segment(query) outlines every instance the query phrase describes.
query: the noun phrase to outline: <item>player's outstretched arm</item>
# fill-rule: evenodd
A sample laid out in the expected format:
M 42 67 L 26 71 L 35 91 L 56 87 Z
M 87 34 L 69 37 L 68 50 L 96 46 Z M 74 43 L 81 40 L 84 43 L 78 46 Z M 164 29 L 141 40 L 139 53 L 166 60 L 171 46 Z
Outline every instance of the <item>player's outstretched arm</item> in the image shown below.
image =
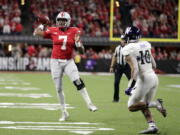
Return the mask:
M 44 37 L 44 30 L 43 32 L 44 26 L 42 24 L 40 25 L 36 28 L 35 29 L 33 35 L 35 36 L 39 36 Z
M 125 94 L 127 95 L 131 95 L 131 91 L 132 91 L 136 83 L 138 72 L 138 65 L 136 59 L 130 56 L 130 55 L 126 55 L 128 56 L 125 56 L 126 62 L 130 65 L 131 71 L 131 78 L 128 84 L 128 88 L 125 90 Z

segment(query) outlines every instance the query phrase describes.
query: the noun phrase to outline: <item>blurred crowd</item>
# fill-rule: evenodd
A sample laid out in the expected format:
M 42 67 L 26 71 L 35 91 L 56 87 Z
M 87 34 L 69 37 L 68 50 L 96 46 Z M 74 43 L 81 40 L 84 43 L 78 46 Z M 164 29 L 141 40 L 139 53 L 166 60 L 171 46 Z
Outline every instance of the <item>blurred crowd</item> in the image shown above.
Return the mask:
M 110 0 L 32 0 L 29 2 L 26 1 L 26 5 L 29 10 L 21 10 L 20 6 L 20 2 L 17 0 L 0 0 L 0 34 L 21 34 L 24 29 L 21 22 L 23 16 L 21 12 L 27 12 L 28 18 L 29 20 L 23 22 L 30 22 L 30 26 L 26 27 L 26 29 L 31 29 L 32 32 L 34 27 L 39 24 L 35 21 L 37 16 L 41 14 L 45 14 L 49 16 L 51 21 L 51 24 L 55 24 L 55 19 L 57 15 L 60 11 L 67 11 L 71 14 L 72 18 L 72 26 L 76 26 L 80 28 L 85 36 L 109 36 L 110 20 Z M 113 21 L 114 19 L 113 31 L 113 35 L 118 36 L 122 34 L 124 28 L 128 25 L 132 24 L 140 28 L 144 37 L 150 37 L 173 38 L 177 38 L 177 31 L 178 9 L 178 0 L 130 0 L 124 1 L 120 0 L 118 6 L 115 0 L 114 9 L 114 14 Z M 124 9 L 128 6 L 128 10 Z M 128 14 L 131 17 L 127 17 Z
M 178 10 L 178 0 L 128 0 L 129 4 L 132 7 L 130 11 L 131 15 L 131 18 L 134 26 L 136 26 L 140 28 L 144 37 L 152 37 L 171 38 L 177 38 L 177 30 Z
M 12 46 L 12 45 L 2 47 L 2 45 L 0 45 L 0 57 L 17 57 L 15 58 L 22 57 L 35 57 L 46 58 L 51 56 L 52 48 L 48 46 L 36 45 L 18 44 Z M 78 53 L 77 51 L 74 51 L 73 57 L 76 59 L 76 58 L 81 59 L 111 59 L 113 55 L 114 51 L 114 48 L 102 48 L 97 50 L 97 48 L 95 47 L 88 47 L 83 55 Z M 152 49 L 152 54 L 156 60 L 176 60 L 180 61 L 180 50 L 179 48 L 171 47 L 155 47 L 153 48 Z M 11 49 L 9 49 L 10 47 L 11 46 Z
M 13 34 L 17 35 L 21 34 L 22 30 L 23 32 L 23 27 L 21 23 L 21 11 L 19 7 L 18 1 L 13 0 L 9 1 L 11 0 L 0 0 L 0 35 L 6 35 Z
M 108 0 L 39 0 L 37 3 L 37 0 L 32 0 L 31 3 L 31 11 L 35 17 L 40 14 L 44 14 L 48 15 L 50 19 L 52 24 L 55 24 L 55 19 L 57 15 L 60 11 L 65 11 L 69 12 L 72 18 L 71 25 L 74 26 L 78 27 L 83 30 L 82 31 L 84 35 L 89 36 L 108 36 L 109 34 L 109 8 L 110 4 Z M 34 24 L 35 26 L 33 27 L 36 27 L 36 23 Z

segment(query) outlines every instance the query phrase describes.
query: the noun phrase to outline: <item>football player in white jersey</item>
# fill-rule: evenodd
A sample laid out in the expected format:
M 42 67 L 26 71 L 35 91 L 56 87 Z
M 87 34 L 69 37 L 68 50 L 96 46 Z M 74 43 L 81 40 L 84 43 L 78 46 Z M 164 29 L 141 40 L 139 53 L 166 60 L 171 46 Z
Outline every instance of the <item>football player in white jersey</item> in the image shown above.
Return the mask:
M 158 132 L 158 129 L 153 119 L 149 108 L 157 108 L 158 111 L 165 117 L 166 117 L 166 110 L 163 106 L 163 102 L 162 99 L 158 99 L 154 101 L 152 101 L 153 98 L 156 93 L 156 92 L 158 85 L 158 78 L 153 69 L 154 68 L 156 68 L 156 64 L 154 59 L 151 53 L 151 45 L 149 42 L 145 41 L 139 41 L 140 37 L 141 37 L 140 30 L 133 26 L 131 27 L 127 27 L 124 34 L 127 44 L 123 47 L 122 52 L 128 64 L 130 65 L 131 69 L 131 78 L 129 82 L 128 87 L 125 91 L 125 94 L 130 96 L 128 102 L 128 107 L 129 111 L 133 112 L 138 111 L 142 111 L 143 114 L 147 121 L 149 125 L 148 129 L 144 130 L 139 133 L 144 134 L 154 134 Z

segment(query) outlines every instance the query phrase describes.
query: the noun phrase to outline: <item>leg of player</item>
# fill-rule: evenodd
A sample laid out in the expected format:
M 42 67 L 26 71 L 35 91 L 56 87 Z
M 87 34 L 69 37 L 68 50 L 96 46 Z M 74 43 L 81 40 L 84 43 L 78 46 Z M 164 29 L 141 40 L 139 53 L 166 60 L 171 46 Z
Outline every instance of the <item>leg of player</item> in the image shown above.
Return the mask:
M 157 82 L 155 86 L 154 84 L 154 87 L 151 88 L 149 93 L 147 94 L 146 101 L 148 103 L 148 107 L 151 108 L 155 108 L 161 113 L 163 117 L 166 117 L 167 116 L 167 112 L 163 104 L 163 100 L 162 99 L 158 99 L 154 101 L 151 100 L 153 99 L 157 89 L 157 84 L 158 84 Z
M 65 100 L 64 91 L 63 93 L 62 86 L 62 78 L 54 78 L 54 81 L 58 95 L 58 98 L 61 106 L 60 106 L 62 113 L 62 117 L 58 120 L 60 121 L 64 121 L 68 119 L 69 115 L 69 114 L 66 109 Z
M 65 72 L 69 77 L 76 87 L 77 89 L 80 93 L 87 105 L 90 111 L 94 111 L 93 112 L 97 110 L 97 107 L 94 105 L 93 104 L 91 100 L 85 87 L 84 83 L 80 78 L 78 70 L 76 65 L 75 64 L 73 60 L 69 60 L 66 66 L 65 65 L 65 70 L 64 70 Z
M 61 107 L 60 105 L 60 108 L 62 112 L 62 117 L 58 120 L 63 121 L 65 121 L 69 116 L 68 111 L 67 113 L 65 102 L 65 98 L 64 93 L 62 89 L 62 80 L 63 72 L 62 74 L 63 69 L 62 65 L 57 61 L 59 60 L 51 59 L 51 72 L 52 78 L 54 82 L 57 93 L 58 99 L 60 103 Z
M 150 111 L 149 108 L 145 108 L 147 109 L 143 109 L 142 112 L 149 126 L 148 129 L 141 131 L 140 134 L 156 134 L 158 131 L 158 129 L 153 119 Z
M 132 105 L 128 107 L 129 111 L 134 112 L 148 108 L 147 107 L 147 106 L 145 102 L 139 102 L 135 103 Z
M 155 101 L 151 101 L 148 105 L 149 108 L 156 108 L 165 118 L 167 115 L 167 114 L 166 110 L 163 105 L 163 100 L 162 99 L 158 99 Z
M 89 96 L 86 88 L 83 81 L 80 79 L 78 79 L 74 81 L 73 82 L 77 89 L 80 93 L 87 105 L 89 109 L 89 110 L 94 112 L 97 111 L 97 107 L 93 104 Z

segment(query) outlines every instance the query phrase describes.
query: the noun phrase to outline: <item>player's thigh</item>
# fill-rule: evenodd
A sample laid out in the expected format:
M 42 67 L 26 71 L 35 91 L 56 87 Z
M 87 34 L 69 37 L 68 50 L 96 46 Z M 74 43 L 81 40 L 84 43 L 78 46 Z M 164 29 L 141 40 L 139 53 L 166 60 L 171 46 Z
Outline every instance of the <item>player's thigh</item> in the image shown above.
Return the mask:
M 132 92 L 132 94 L 129 98 L 128 103 L 128 107 L 129 107 L 134 104 L 142 100 L 144 97 L 146 93 L 146 91 L 144 89 L 144 85 L 142 80 L 138 79 L 136 84 L 135 87 L 135 88 Z
M 157 91 L 158 86 L 159 82 L 157 76 L 155 75 L 151 77 L 150 76 L 151 80 L 149 83 L 149 89 L 148 87 L 149 90 L 145 97 L 145 100 L 144 101 L 148 103 L 153 99 Z
M 72 82 L 73 82 L 78 79 L 80 78 L 78 69 L 75 63 L 74 64 L 74 60 L 70 60 L 65 67 L 64 72 L 65 70 L 65 72 Z
M 53 79 L 56 78 L 58 78 L 62 77 L 63 72 L 63 68 L 61 64 L 59 63 L 58 59 L 51 59 L 50 65 L 51 69 L 51 75 Z

